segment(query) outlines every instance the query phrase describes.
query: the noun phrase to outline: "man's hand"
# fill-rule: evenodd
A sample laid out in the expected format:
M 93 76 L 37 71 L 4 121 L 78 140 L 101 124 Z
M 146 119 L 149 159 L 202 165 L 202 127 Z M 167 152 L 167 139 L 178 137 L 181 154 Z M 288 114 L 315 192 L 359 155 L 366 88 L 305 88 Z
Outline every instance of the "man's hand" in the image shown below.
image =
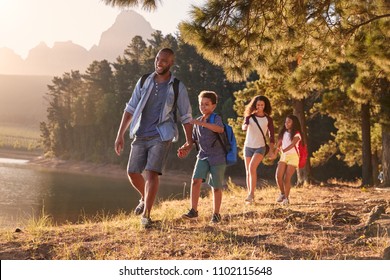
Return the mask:
M 192 143 L 190 144 L 186 142 L 184 145 L 179 148 L 177 152 L 177 156 L 181 159 L 185 158 L 186 157 L 187 157 L 190 152 L 192 148 Z
M 123 150 L 124 144 L 124 137 L 122 136 L 117 136 L 115 143 L 115 151 L 118 156 L 120 155 L 122 150 Z

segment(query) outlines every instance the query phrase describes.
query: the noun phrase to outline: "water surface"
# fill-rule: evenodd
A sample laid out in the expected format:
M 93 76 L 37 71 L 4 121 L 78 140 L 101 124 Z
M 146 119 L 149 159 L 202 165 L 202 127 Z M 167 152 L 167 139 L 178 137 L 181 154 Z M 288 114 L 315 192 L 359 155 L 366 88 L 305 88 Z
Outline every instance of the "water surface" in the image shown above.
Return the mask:
M 67 222 L 75 223 L 81 221 L 83 217 L 92 218 L 99 213 L 112 214 L 120 212 L 130 213 L 138 203 L 139 195 L 130 185 L 125 175 L 121 178 L 66 173 L 57 171 L 36 169 L 27 164 L 28 160 L 0 158 L 0 227 L 17 227 L 33 217 L 40 217 L 42 212 L 52 217 L 55 223 L 60 224 Z M 172 198 L 179 199 L 188 196 L 190 175 L 187 182 L 176 180 L 162 176 L 157 200 Z M 184 184 L 188 187 L 183 188 Z

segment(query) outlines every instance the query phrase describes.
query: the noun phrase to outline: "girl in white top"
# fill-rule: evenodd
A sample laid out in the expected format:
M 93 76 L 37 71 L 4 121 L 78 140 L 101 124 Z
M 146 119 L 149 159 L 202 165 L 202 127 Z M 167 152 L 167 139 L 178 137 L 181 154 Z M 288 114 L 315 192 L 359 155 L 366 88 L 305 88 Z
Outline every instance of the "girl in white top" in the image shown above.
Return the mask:
M 269 158 L 275 158 L 274 149 L 274 130 L 273 119 L 270 117 L 272 109 L 269 100 L 264 96 L 255 96 L 246 107 L 244 115 L 245 119 L 242 128 L 246 133 L 246 137 L 244 145 L 244 151 L 246 174 L 246 182 L 248 193 L 245 202 L 250 203 L 254 202 L 254 194 L 257 183 L 257 168 L 267 153 L 265 138 L 265 134 L 270 138 L 269 153 Z M 260 131 L 259 125 L 263 132 Z
M 286 116 L 286 118 L 284 127 L 281 130 L 278 137 L 278 142 L 277 147 L 281 154 L 281 155 L 276 172 L 276 181 L 278 186 L 280 190 L 280 194 L 276 202 L 280 202 L 285 205 L 289 204 L 289 195 L 291 187 L 291 179 L 295 172 L 299 162 L 299 157 L 298 152 L 299 142 L 304 140 L 301 138 L 302 133 L 300 123 L 297 117 L 293 115 Z

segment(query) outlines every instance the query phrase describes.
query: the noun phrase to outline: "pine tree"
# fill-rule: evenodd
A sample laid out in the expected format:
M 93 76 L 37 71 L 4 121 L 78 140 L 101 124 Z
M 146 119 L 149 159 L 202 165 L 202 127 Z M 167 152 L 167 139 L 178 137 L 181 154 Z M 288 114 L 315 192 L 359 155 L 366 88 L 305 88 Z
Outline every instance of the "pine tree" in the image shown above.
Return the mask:
M 192 22 L 185 22 L 179 26 L 185 41 L 196 46 L 197 50 L 212 62 L 222 66 L 229 79 L 236 80 L 243 80 L 254 70 L 261 74 L 261 79 L 276 80 L 284 80 L 283 91 L 287 92 L 291 97 L 295 112 L 299 117 L 305 129 L 305 101 L 309 99 L 313 100 L 321 91 L 316 90 L 322 86 L 316 83 L 316 77 L 329 60 L 328 56 L 337 49 L 343 51 L 351 45 L 357 47 L 359 42 L 353 38 L 361 29 L 377 24 L 388 28 L 389 6 L 383 1 L 334 1 L 220 1 L 210 0 L 202 7 L 195 7 L 192 11 Z M 364 131 L 364 170 L 369 171 L 370 160 L 368 160 L 370 136 L 367 132 L 368 122 Z M 370 107 L 363 103 L 361 112 L 365 112 L 363 120 L 371 121 L 367 113 Z M 378 53 L 378 41 L 373 48 L 376 54 L 372 58 L 379 58 L 384 56 Z M 376 41 L 385 39 L 387 35 L 374 37 Z M 364 181 L 371 177 L 369 172 L 364 172 Z M 381 65 L 388 68 L 388 56 Z

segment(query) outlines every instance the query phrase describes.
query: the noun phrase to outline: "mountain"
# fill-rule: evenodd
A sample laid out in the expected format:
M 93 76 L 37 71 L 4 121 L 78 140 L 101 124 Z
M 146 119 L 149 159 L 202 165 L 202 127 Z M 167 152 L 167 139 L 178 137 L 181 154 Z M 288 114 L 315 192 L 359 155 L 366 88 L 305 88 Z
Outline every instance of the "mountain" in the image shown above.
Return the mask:
M 98 45 L 95 45 L 89 50 L 70 41 L 64 42 L 56 42 L 51 49 L 43 42 L 31 49 L 26 59 L 24 60 L 10 49 L 6 48 L 0 48 L 0 74 L 25 75 L 40 75 L 59 76 L 66 72 L 73 70 L 79 70 L 83 73 L 93 60 L 101 60 L 106 59 L 113 62 L 120 55 L 122 55 L 125 49 L 131 42 L 132 38 L 138 35 L 145 40 L 151 38 L 151 34 L 155 31 L 147 21 L 140 15 L 134 11 L 128 10 L 120 13 L 111 27 L 102 33 Z
M 49 75 L 52 73 L 55 75 L 60 75 L 66 71 L 68 72 L 73 69 L 84 71 L 86 67 L 92 60 L 92 59 L 88 51 L 84 48 L 70 41 L 66 42 L 56 42 L 51 49 L 45 43 L 41 42 L 36 48 L 31 49 L 28 56 L 24 62 L 24 67 L 19 74 L 30 75 L 28 74 Z
M 0 73 L 16 73 L 22 70 L 24 65 L 24 60 L 12 50 L 8 48 L 0 48 Z
M 109 29 L 102 33 L 98 46 L 93 46 L 90 51 L 93 58 L 97 60 L 107 59 L 109 61 L 114 61 L 120 55 L 122 55 L 124 50 L 131 42 L 134 37 L 138 35 L 142 37 L 145 40 L 151 38 L 151 34 L 155 31 L 147 21 L 139 14 L 133 11 L 123 11 L 118 16 L 114 24 Z

